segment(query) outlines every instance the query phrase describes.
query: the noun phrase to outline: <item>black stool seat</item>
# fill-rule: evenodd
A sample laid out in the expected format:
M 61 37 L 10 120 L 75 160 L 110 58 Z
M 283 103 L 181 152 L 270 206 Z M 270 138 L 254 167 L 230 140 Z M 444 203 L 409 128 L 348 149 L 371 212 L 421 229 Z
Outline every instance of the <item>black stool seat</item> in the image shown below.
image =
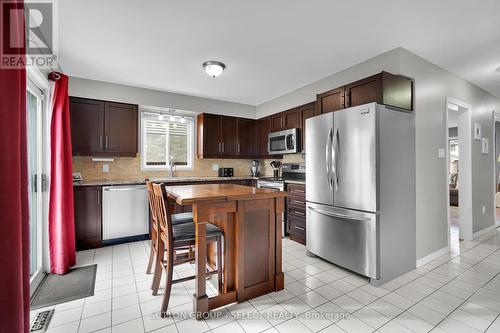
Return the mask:
M 186 223 L 174 225 L 172 227 L 174 242 L 180 241 L 184 241 L 195 240 L 195 227 L 194 223 Z M 224 234 L 222 229 L 212 224 L 208 223 L 206 225 L 206 237 L 218 236 L 222 236 Z
M 171 214 L 172 225 L 187 223 L 191 222 L 192 224 L 194 221 L 192 212 L 188 212 L 184 213 Z

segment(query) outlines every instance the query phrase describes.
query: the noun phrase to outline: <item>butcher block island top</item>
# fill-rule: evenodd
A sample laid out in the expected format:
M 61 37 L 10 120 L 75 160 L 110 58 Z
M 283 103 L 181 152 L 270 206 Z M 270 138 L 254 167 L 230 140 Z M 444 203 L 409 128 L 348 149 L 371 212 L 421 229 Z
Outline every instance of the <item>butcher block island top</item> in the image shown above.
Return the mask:
M 171 198 L 175 199 L 177 204 L 182 205 L 204 202 L 208 201 L 215 202 L 247 199 L 251 200 L 269 198 L 286 197 L 286 192 L 272 190 L 268 189 L 232 184 L 204 184 L 202 185 L 191 185 L 167 186 L 166 190 Z
M 179 205 L 192 205 L 196 231 L 195 255 L 196 261 L 196 275 L 193 311 L 200 319 L 211 310 L 231 303 L 243 301 L 276 291 L 284 289 L 284 276 L 282 270 L 282 217 L 286 192 L 277 191 L 232 184 L 208 184 L 204 185 L 193 185 L 165 186 L 166 194 Z M 216 225 L 224 231 L 223 251 L 223 291 L 216 296 L 208 297 L 206 293 L 206 266 L 215 267 L 217 247 L 206 243 L 206 222 Z

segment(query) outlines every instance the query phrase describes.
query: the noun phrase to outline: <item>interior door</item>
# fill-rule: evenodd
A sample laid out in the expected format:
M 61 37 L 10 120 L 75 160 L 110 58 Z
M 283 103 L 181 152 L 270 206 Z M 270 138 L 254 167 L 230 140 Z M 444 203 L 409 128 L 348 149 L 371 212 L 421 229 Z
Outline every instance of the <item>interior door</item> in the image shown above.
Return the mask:
M 306 201 L 329 205 L 333 205 L 333 189 L 332 166 L 333 124 L 333 113 L 326 114 L 311 118 L 306 121 L 306 185 Z
M 376 112 L 376 103 L 343 110 L 333 113 L 334 120 L 333 159 L 334 206 L 343 208 L 372 212 L 378 211 L 377 184 L 377 157 Z

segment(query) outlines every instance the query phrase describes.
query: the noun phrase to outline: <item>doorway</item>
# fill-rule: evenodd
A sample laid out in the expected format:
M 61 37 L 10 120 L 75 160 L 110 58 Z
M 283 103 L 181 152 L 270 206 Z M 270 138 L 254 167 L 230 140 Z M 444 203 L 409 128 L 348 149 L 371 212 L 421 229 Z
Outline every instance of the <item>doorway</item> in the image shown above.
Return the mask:
M 446 103 L 446 168 L 447 180 L 446 185 L 448 209 L 448 243 L 452 250 L 459 251 L 459 240 L 472 240 L 473 236 L 472 227 L 472 199 L 471 184 L 472 180 L 471 165 L 471 133 L 470 106 L 454 99 L 447 98 Z

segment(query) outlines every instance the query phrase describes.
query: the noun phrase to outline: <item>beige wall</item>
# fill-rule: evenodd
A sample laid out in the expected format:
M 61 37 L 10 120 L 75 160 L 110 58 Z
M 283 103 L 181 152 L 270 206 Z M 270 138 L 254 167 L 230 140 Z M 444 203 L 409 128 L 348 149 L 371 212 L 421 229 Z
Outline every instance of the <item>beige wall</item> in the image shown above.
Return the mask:
M 124 157 L 115 158 L 113 162 L 93 162 L 91 157 L 77 156 L 73 157 L 73 172 L 80 172 L 84 180 L 88 181 L 101 180 L 135 180 L 148 178 L 150 177 L 155 178 L 168 176 L 169 172 L 164 170 L 160 171 L 142 171 L 140 167 L 140 157 L 139 154 L 136 158 Z M 221 167 L 233 167 L 235 176 L 246 176 L 250 175 L 251 160 L 233 159 L 201 159 L 203 160 L 194 159 L 194 170 L 180 170 L 176 171 L 176 176 L 217 176 L 217 171 L 212 171 L 212 165 L 217 164 Z M 287 155 L 280 161 L 283 163 L 305 163 L 302 154 L 296 154 L 292 155 Z M 272 175 L 272 170 L 268 163 L 273 159 L 268 159 L 260 161 L 262 175 Z M 103 173 L 102 168 L 103 164 L 109 165 L 110 173 Z

